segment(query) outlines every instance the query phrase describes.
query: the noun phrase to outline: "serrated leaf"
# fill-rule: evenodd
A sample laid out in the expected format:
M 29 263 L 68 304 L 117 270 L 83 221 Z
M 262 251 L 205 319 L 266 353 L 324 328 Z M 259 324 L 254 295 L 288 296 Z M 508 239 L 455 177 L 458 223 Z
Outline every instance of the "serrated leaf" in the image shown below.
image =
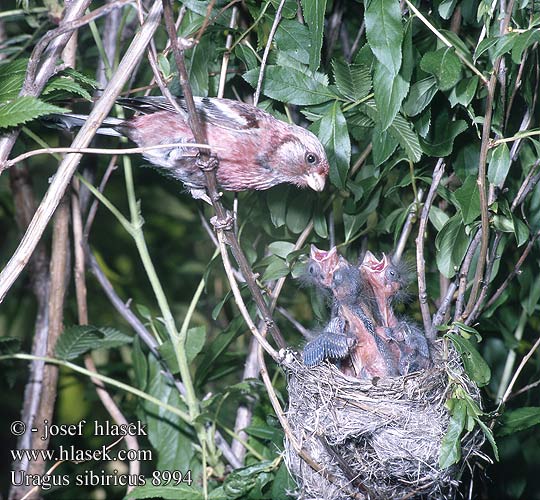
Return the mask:
M 83 354 L 92 350 L 104 348 L 111 348 L 118 347 L 133 342 L 133 337 L 125 334 L 114 328 L 108 327 L 100 327 L 89 325 L 75 325 L 65 329 L 60 336 L 57 342 L 55 350 L 56 356 L 62 359 L 67 360 L 74 359 Z
M 500 188 L 503 186 L 511 164 L 510 152 L 506 143 L 501 143 L 493 151 L 491 159 L 489 163 L 488 172 L 487 174 L 489 182 Z
M 72 78 L 76 81 L 90 88 L 95 89 L 99 87 L 98 82 L 94 79 L 83 74 L 76 70 L 72 68 L 67 68 L 62 71 L 62 75 L 63 74 Z
M 17 338 L 11 337 L 0 337 L 0 354 L 3 355 L 13 354 L 21 350 L 21 340 Z
M 333 60 L 332 65 L 335 82 L 339 92 L 346 98 L 352 101 L 356 101 L 365 98 L 370 92 L 372 84 L 369 68 L 363 65 L 355 64 L 348 64 L 344 62 Z
M 379 62 L 383 65 L 392 76 L 396 76 L 401 68 L 402 58 L 401 48 L 403 39 L 403 30 L 401 20 L 401 12 L 399 4 L 396 0 L 371 0 L 366 6 L 365 16 L 366 34 L 369 45 L 373 53 Z
M 310 54 L 309 50 L 310 46 L 310 33 L 306 26 L 294 20 L 283 19 L 278 26 L 275 36 L 275 41 L 279 50 L 284 52 L 289 56 L 298 61 L 304 64 L 309 64 Z
M 455 191 L 454 195 L 461 210 L 462 219 L 464 224 L 469 224 L 475 220 L 480 214 L 480 199 L 479 190 L 476 177 L 472 176 L 468 176 L 462 186 Z
M 47 95 L 54 91 L 61 90 L 74 94 L 78 95 L 84 98 L 84 99 L 91 100 L 92 98 L 89 92 L 76 82 L 69 78 L 61 77 L 57 77 L 59 78 L 54 78 L 49 81 L 43 90 L 42 95 Z
M 461 220 L 460 214 L 457 214 L 449 219 L 435 238 L 435 245 L 437 249 L 436 258 L 438 268 L 441 273 L 448 278 L 452 278 L 457 271 L 466 252 L 468 245 L 468 238 L 465 232 L 465 228 Z
M 67 328 L 63 331 L 58 340 L 55 349 L 55 353 L 58 358 L 65 360 L 71 360 L 95 348 L 96 343 L 98 343 L 101 338 L 101 336 L 97 330 L 92 326 L 82 326 L 77 325 Z
M 409 83 L 402 78 L 401 74 L 393 75 L 382 65 L 379 63 L 375 65 L 375 71 L 373 83 L 374 88 L 375 100 L 379 114 L 379 122 L 383 131 L 387 129 L 392 123 L 397 114 L 406 95 L 409 89 Z
M 403 112 L 410 117 L 415 116 L 422 112 L 429 104 L 438 90 L 437 82 L 434 76 L 430 76 L 412 84 L 407 98 L 403 104 Z
M 336 96 L 329 87 L 324 85 L 313 78 L 300 71 L 289 67 L 273 66 L 268 66 L 265 71 L 264 80 L 262 87 L 262 92 L 268 97 L 287 103 L 301 105 L 308 105 L 319 104 L 336 98 Z M 259 68 L 244 73 L 244 79 L 255 87 L 256 86 L 259 73 Z
M 351 145 L 346 121 L 337 100 L 322 118 L 320 122 L 319 134 L 319 138 L 326 151 L 330 166 L 330 181 L 336 186 L 340 188 L 344 187 L 349 167 L 351 152 Z
M 409 159 L 413 162 L 417 162 L 421 159 L 422 153 L 418 137 L 412 126 L 405 118 L 398 114 L 391 125 L 388 129 L 389 134 L 398 141 L 400 145 L 405 151 Z
M 497 436 L 507 436 L 540 424 L 540 407 L 524 407 L 513 410 L 508 410 L 503 414 L 500 422 L 503 426 L 497 430 Z
M 462 67 L 459 59 L 455 54 L 453 48 L 442 48 L 435 51 L 429 52 L 424 55 L 420 63 L 421 70 L 434 75 L 440 90 L 444 91 L 449 90 L 457 84 L 460 80 Z
M 391 135 L 389 130 L 382 131 L 378 123 L 373 130 L 372 142 L 373 152 L 373 159 L 375 166 L 378 166 L 385 162 L 394 152 L 398 145 L 398 141 Z
M 455 400 L 453 405 L 451 417 L 445 434 L 442 440 L 439 455 L 439 466 L 441 469 L 445 469 L 460 461 L 461 457 L 461 435 L 465 427 L 466 415 L 466 406 L 464 401 L 460 400 Z
M 327 1 L 328 0 L 301 0 L 302 9 L 305 21 L 309 29 L 311 41 L 309 52 L 309 66 L 310 70 L 314 71 L 318 69 L 320 64 L 324 30 L 324 19 Z
M 461 357 L 466 372 L 472 380 L 476 382 L 478 386 L 482 387 L 489 383 L 491 376 L 491 370 L 480 354 L 471 342 L 459 335 L 452 333 L 448 333 L 447 335 L 451 340 Z
M 54 113 L 66 113 L 68 110 L 46 103 L 34 97 L 27 96 L 18 97 L 6 103 L 0 105 L 0 128 L 14 127 L 25 123 L 41 116 Z

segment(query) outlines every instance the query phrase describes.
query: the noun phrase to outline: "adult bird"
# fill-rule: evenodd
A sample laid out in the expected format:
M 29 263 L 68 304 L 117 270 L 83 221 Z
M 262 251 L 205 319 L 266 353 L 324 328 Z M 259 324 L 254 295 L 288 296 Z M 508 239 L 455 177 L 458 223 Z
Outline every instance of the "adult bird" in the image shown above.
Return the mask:
M 314 134 L 301 127 L 283 122 L 257 107 L 233 100 L 217 98 L 195 97 L 195 106 L 209 145 L 219 162 L 216 174 L 219 187 L 227 191 L 265 190 L 282 183 L 289 183 L 302 188 L 309 187 L 316 191 L 322 191 L 330 167 L 323 146 Z M 141 147 L 171 144 L 183 144 L 195 142 L 189 123 L 189 118 L 184 98 L 176 98 L 180 114 L 164 96 L 118 98 L 117 103 L 124 107 L 137 111 L 136 115 L 125 120 L 109 117 L 96 132 L 104 135 L 125 136 Z M 153 165 L 166 174 L 182 182 L 195 198 L 205 198 L 205 176 L 197 164 L 198 148 L 186 144 L 143 152 L 143 156 Z M 82 126 L 88 116 L 67 113 L 51 115 L 47 118 L 58 126 L 69 130 Z

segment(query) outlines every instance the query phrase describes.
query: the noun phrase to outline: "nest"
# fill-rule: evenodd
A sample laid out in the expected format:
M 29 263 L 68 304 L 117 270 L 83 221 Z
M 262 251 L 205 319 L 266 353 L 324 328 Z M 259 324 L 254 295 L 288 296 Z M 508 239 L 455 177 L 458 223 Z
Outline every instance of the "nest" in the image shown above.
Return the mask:
M 345 375 L 329 362 L 308 368 L 296 357 L 286 364 L 289 397 L 288 420 L 296 439 L 302 447 L 322 468 L 324 472 L 317 472 L 298 456 L 290 442 L 286 442 L 286 464 L 299 485 L 298 498 L 327 500 L 357 498 L 382 499 L 414 498 L 445 499 L 453 498 L 459 484 L 458 479 L 466 464 L 476 455 L 480 455 L 479 449 L 483 442 L 483 434 L 476 432 L 462 438 L 462 463 L 441 471 L 438 464 L 440 445 L 449 423 L 450 417 L 445 404 L 451 390 L 449 374 L 480 404 L 480 395 L 476 386 L 466 377 L 457 354 L 446 346 L 443 359 L 440 345 L 435 350 L 435 363 L 433 368 L 404 376 L 365 380 L 359 380 Z

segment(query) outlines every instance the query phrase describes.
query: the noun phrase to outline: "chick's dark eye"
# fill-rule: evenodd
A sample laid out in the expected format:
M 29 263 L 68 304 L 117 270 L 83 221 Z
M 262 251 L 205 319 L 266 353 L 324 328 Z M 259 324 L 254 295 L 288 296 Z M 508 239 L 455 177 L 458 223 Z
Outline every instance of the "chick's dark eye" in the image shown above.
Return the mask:
M 306 153 L 305 158 L 306 162 L 311 165 L 313 165 L 317 163 L 318 162 L 318 158 L 315 154 L 311 153 Z

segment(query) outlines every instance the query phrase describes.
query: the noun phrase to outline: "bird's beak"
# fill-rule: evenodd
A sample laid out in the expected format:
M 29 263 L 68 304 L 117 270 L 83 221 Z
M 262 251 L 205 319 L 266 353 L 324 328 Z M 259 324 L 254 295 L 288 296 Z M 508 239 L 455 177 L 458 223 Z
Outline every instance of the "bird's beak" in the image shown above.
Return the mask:
M 311 173 L 304 176 L 308 186 L 312 189 L 319 192 L 324 189 L 326 177 L 318 173 Z

